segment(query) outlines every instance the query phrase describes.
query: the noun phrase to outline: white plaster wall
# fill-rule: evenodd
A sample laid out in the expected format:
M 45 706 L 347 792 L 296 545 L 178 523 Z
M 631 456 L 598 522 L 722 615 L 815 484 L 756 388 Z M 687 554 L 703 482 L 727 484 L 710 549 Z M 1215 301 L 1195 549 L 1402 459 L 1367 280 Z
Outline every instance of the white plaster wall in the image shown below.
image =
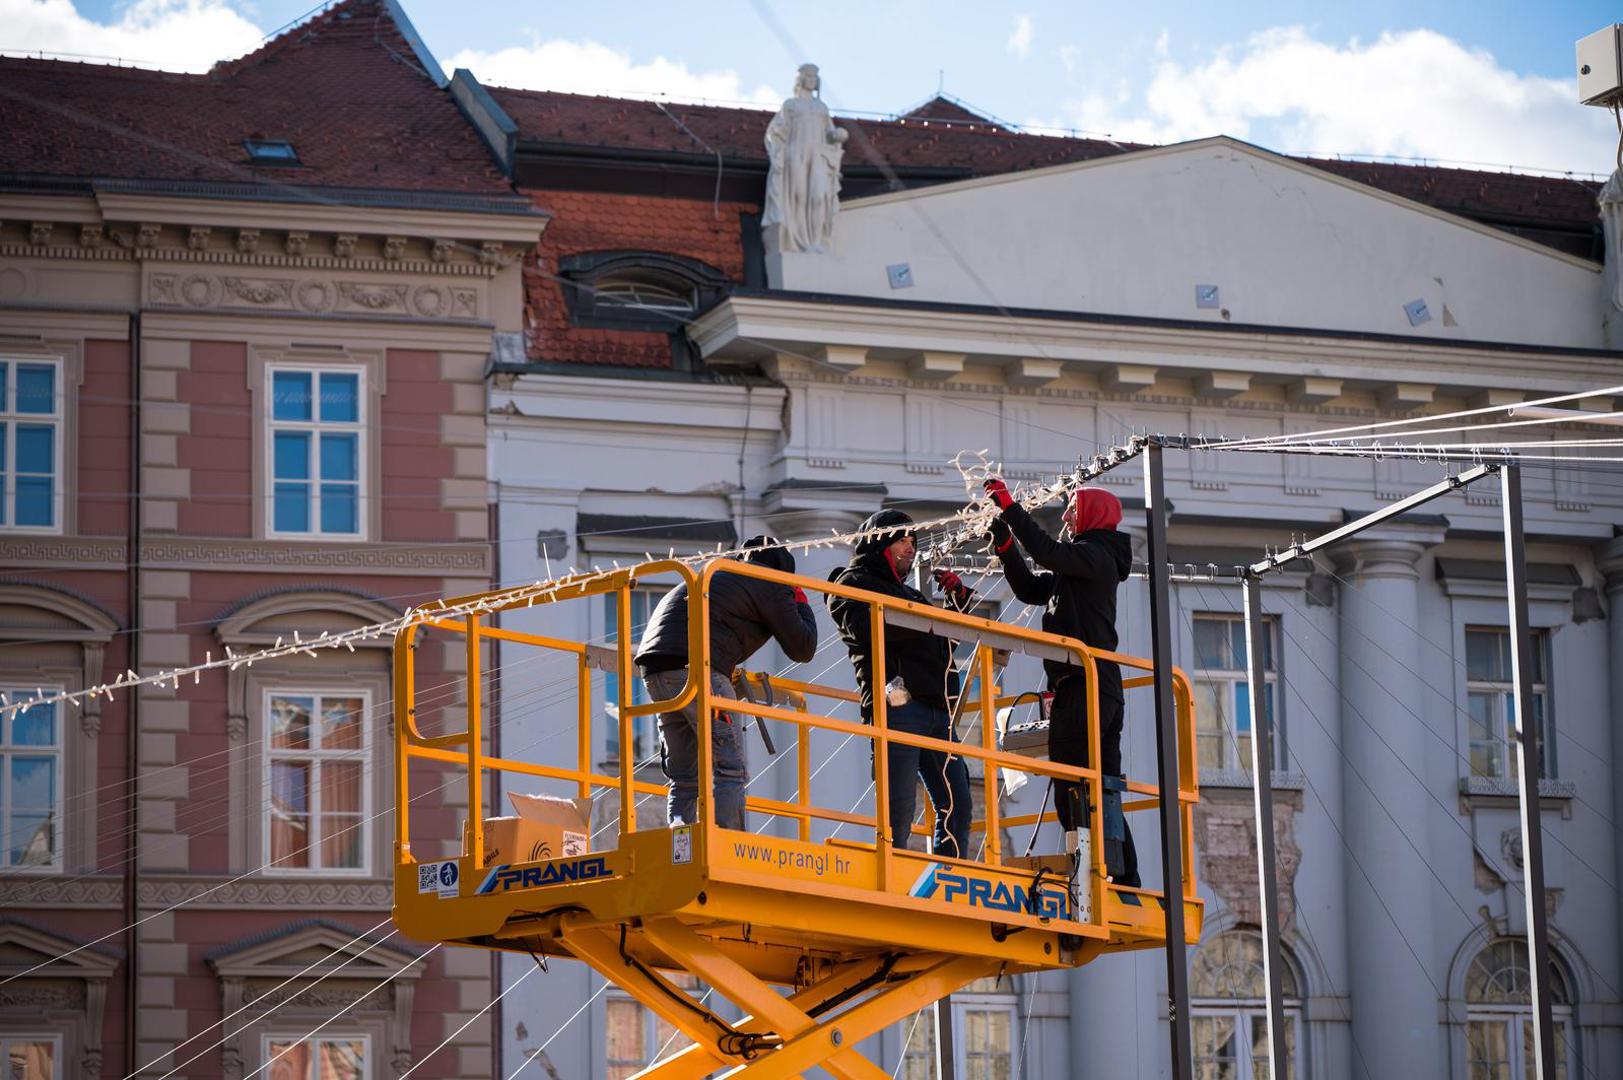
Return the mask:
M 744 448 L 744 529 L 801 538 L 827 532 L 811 509 L 773 510 L 765 489 L 789 479 L 833 484 L 803 498 L 838 506 L 848 519 L 879 507 L 879 498 L 856 485 L 885 484 L 889 500 L 925 500 L 938 506 L 962 499 L 962 486 L 943 460 L 960 448 L 983 448 L 1031 474 L 1062 469 L 1129 427 L 1261 434 L 1328 425 L 1328 416 L 1258 400 L 1215 404 L 1167 393 L 1140 402 L 1065 385 L 1054 391 L 1013 391 L 983 379 L 927 385 L 883 365 L 860 377 L 837 382 L 793 373 L 781 390 L 533 376 L 493 395 L 491 454 L 499 489 L 503 580 L 531 581 L 561 570 L 536 555 L 536 530 L 563 529 L 571 565 L 639 560 L 648 544 L 576 536 L 579 511 L 709 518 L 732 509 Z M 1295 832 L 1304 854 L 1296 880 L 1298 922 L 1290 931 L 1308 983 L 1310 1075 L 1319 1080 L 1360 1075 L 1342 1010 L 1349 987 L 1346 896 L 1365 885 L 1345 846 L 1343 739 L 1352 723 L 1338 690 L 1337 610 L 1307 606 L 1299 588 L 1274 587 L 1266 603 L 1284 619 L 1284 712 L 1293 766 L 1308 777 Z M 1597 875 L 1617 880 L 1611 824 L 1592 807 L 1608 807 L 1611 745 L 1603 623 L 1568 625 L 1560 606 L 1539 606 L 1534 619 L 1555 628 L 1560 775 L 1579 784 L 1570 816 L 1546 814 L 1551 883 L 1566 890 L 1553 924 L 1597 974 L 1579 987 L 1593 1017 L 1615 1016 L 1619 971 L 1617 896 Z M 1288 543 L 1292 521 L 1340 522 L 1341 508 L 1373 509 L 1389 489 L 1411 490 L 1441 475 L 1435 465 L 1378 468 L 1369 462 L 1168 455 L 1174 545 L 1261 547 Z M 1104 959 L 1078 972 L 1043 979 L 1027 1041 L 1027 1076 L 1167 1074 L 1164 959 L 1149 952 Z M 1425 838 L 1446 887 L 1433 890 L 1435 939 L 1416 943 L 1431 977 L 1442 979 L 1469 926 L 1459 910 L 1515 917 L 1505 901 L 1478 892 L 1458 792 L 1464 749 L 1453 658 L 1439 655 L 1404 659 L 1443 689 L 1407 705 L 1437 733 L 1413 767 L 1430 795 L 1412 829 Z M 560 763 L 573 761 L 572 696 L 551 681 L 558 673 L 505 656 L 501 687 L 504 752 Z M 560 963 L 504 1000 L 503 1040 L 509 1071 L 601 984 L 578 964 Z M 1574 561 L 1592 582 L 1584 545 L 1623 517 L 1618 490 L 1594 486 L 1590 510 L 1559 509 L 1548 472 L 1528 476 L 1530 529 L 1574 537 L 1574 544 L 1538 544 L 1529 557 L 1544 562 Z M 867 747 L 818 735 L 813 760 L 827 763 L 813 789 L 816 801 L 871 811 Z M 601 1075 L 602 997 L 547 1052 L 560 1076 Z M 589 640 L 604 633 L 601 607 L 576 605 L 573 610 L 538 608 L 512 616 L 506 625 Z M 1417 585 L 1425 638 L 1446 644 L 1463 616 L 1436 586 L 1429 557 Z M 1154 730 L 1147 697 L 1130 702 L 1125 756 L 1130 774 L 1148 779 L 1155 762 Z M 849 668 L 821 604 L 815 606 L 824 647 L 794 674 L 850 686 Z M 1147 595 L 1141 582 L 1122 589 L 1120 626 L 1124 651 L 1148 653 Z M 1497 531 L 1499 510 L 1490 499 L 1454 496 L 1436 506 L 1456 528 Z M 784 798 L 794 792 L 790 763 L 774 765 L 752 731 L 748 743 L 756 792 Z M 1180 587 L 1178 611 L 1226 610 L 1235 603 L 1232 586 Z M 1147 879 L 1158 879 L 1159 854 L 1152 814 L 1133 819 Z M 1586 1064 L 1601 1069 L 1618 1044 L 1615 1026 L 1585 1044 Z M 846 557 L 836 548 L 800 556 L 801 572 L 821 578 Z M 1139 468 L 1111 475 L 1111 488 L 1129 500 L 1142 494 Z M 1444 550 L 1472 558 L 1492 557 L 1491 542 L 1450 540 Z M 893 1030 L 879 1040 L 882 1066 L 894 1067 L 904 1034 Z M 1407 954 L 1388 958 L 1393 980 L 1423 977 Z M 1016 798 L 1014 812 L 1033 812 L 1042 792 L 1032 784 Z M 761 652 L 753 666 L 777 672 L 786 666 L 775 648 Z M 1189 665 L 1188 630 L 1173 629 L 1179 664 Z M 1036 687 L 1041 679 L 1033 664 L 1013 674 Z M 505 978 L 514 980 L 528 962 L 512 959 Z
M 778 268 L 773 287 L 824 293 L 1221 322 L 1222 313 L 1195 307 L 1195 285 L 1215 283 L 1232 322 L 1591 348 L 1603 348 L 1599 268 L 1228 140 L 1208 140 L 1096 161 L 855 200 L 841 206 L 832 255 L 787 255 Z M 1415 298 L 1427 301 L 1432 321 L 1411 328 L 1402 306 Z M 914 286 L 892 291 L 885 267 L 909 264 Z

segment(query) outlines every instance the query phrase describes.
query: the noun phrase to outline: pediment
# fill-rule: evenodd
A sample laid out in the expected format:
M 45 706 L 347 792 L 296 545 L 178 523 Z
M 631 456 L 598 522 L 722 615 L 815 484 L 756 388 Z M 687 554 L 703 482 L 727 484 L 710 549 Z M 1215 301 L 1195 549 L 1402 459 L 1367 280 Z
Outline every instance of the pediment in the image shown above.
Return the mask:
M 1224 137 L 1045 168 L 876 195 L 842 204 L 829 254 L 781 254 L 769 267 L 772 287 L 797 293 L 864 296 L 904 305 L 927 303 L 1167 320 L 1179 323 L 1304 328 L 1461 341 L 1485 341 L 1602 349 L 1600 266 L 1496 229 Z M 892 285 L 893 267 L 908 267 L 903 287 Z
M 299 589 L 266 595 L 235 606 L 222 617 L 216 629 L 217 638 L 226 645 L 269 645 L 279 638 L 291 640 L 296 632 L 302 637 L 317 637 L 323 632 L 334 634 L 397 619 L 402 612 L 381 601 L 353 592 L 338 590 L 307 590 Z M 386 636 L 355 643 L 359 646 L 389 647 L 393 640 Z
M 100 942 L 83 941 L 63 936 L 28 923 L 12 920 L 0 921 L 0 981 L 15 977 L 61 978 L 108 978 L 119 968 L 121 960 L 117 951 Z
M 324 920 L 309 920 L 219 948 L 206 958 L 221 978 L 283 978 L 302 974 L 315 978 L 342 965 L 342 978 L 352 980 L 396 976 L 414 980 L 422 974 L 427 961 L 417 952 L 361 930 Z
M 118 629 L 118 623 L 111 615 L 89 600 L 55 588 L 15 583 L 0 583 L 0 639 L 13 638 L 70 641 L 108 641 Z

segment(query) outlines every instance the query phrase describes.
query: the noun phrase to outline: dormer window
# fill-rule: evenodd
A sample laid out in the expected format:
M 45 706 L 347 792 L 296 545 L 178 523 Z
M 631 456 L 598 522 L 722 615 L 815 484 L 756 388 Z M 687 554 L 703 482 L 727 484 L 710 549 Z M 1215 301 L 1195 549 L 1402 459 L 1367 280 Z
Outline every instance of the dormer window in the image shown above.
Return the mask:
M 696 289 L 686 280 L 665 275 L 634 270 L 598 278 L 591 288 L 595 291 L 594 305 L 600 314 L 615 309 L 623 309 L 628 312 L 684 317 L 694 312 Z
M 297 165 L 301 163 L 291 143 L 283 140 L 248 139 L 243 142 L 251 163 L 266 165 Z
M 583 327 L 674 332 L 694 315 L 708 307 L 721 296 L 730 282 L 722 272 L 697 260 L 656 252 L 616 251 L 567 256 L 560 260 L 560 274 L 571 323 Z

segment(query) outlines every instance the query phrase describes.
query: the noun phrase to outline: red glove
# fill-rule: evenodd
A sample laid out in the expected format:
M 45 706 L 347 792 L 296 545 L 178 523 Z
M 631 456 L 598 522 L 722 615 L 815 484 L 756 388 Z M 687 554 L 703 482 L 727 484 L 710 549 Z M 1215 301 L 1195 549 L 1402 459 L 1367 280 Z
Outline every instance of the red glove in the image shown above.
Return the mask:
M 932 572 L 933 579 L 943 591 L 956 598 L 966 597 L 972 592 L 955 572 L 939 567 Z
M 1007 509 L 1014 504 L 1014 499 L 1003 480 L 996 477 L 991 477 L 984 481 L 984 486 L 989 495 L 1001 511 Z
M 802 588 L 797 586 L 793 588 L 794 599 L 799 604 L 810 604 L 807 596 Z

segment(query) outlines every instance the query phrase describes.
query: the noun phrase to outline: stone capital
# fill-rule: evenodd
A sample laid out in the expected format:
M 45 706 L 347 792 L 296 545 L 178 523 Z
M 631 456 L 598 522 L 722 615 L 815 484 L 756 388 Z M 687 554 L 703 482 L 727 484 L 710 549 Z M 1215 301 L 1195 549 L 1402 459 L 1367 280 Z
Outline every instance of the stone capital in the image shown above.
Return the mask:
M 1614 596 L 1623 592 L 1623 537 L 1617 537 L 1606 543 L 1599 545 L 1595 550 L 1596 567 L 1603 575 L 1607 593 Z
M 1418 580 L 1418 563 L 1429 545 L 1411 540 L 1379 539 L 1349 541 L 1336 546 L 1332 553 L 1338 572 L 1353 580 L 1389 579 Z

